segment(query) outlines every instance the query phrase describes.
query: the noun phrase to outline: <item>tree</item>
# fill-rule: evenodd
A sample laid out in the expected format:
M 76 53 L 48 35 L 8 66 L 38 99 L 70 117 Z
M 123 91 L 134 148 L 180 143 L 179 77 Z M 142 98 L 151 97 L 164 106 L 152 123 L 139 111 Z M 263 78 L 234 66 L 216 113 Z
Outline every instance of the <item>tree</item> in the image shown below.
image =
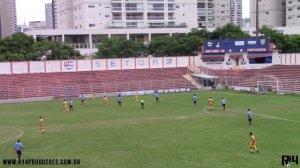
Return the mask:
M 232 24 L 234 23 L 230 23 L 223 26 L 224 27 L 219 27 L 217 28 L 212 32 L 211 39 L 230 39 L 245 38 L 249 38 L 250 36 L 242 31 L 240 27 L 237 25 Z
M 195 55 L 195 53 L 200 49 L 202 42 L 203 44 L 203 40 L 200 36 L 192 35 L 176 35 L 171 37 L 169 36 L 164 36 L 158 37 L 152 40 L 149 45 L 148 47 L 149 53 L 155 56 L 172 56 L 191 55 Z
M 123 38 L 107 38 L 103 40 L 101 44 L 98 45 L 98 51 L 96 57 L 99 58 L 116 58 L 133 57 L 137 57 L 145 54 L 146 53 L 146 49 L 145 45 L 142 42 L 130 40 L 127 40 Z
M 23 33 L 15 33 L 17 34 L 13 34 L 11 37 L 7 37 L 2 40 L 0 40 L 0 55 L 2 55 L 2 58 L 5 58 L 5 60 L 12 61 L 18 61 L 27 60 L 27 55 L 30 51 L 31 53 L 33 42 L 34 44 L 34 39 L 27 35 Z
M 65 44 L 60 43 L 58 42 L 46 40 L 42 40 L 37 42 L 35 42 L 33 38 L 23 33 L 18 33 L 14 34 L 10 37 L 5 38 L 2 40 L 0 40 L 0 61 L 15 61 L 36 60 L 40 60 L 42 56 L 47 55 L 48 55 L 49 59 L 67 59 L 82 58 L 82 57 L 79 52 L 70 47 Z M 50 52 L 48 51 L 53 51 L 49 54 Z
M 260 33 L 262 34 L 262 37 L 269 37 L 271 42 L 272 42 L 275 44 L 277 49 L 281 51 L 283 53 L 293 53 L 300 52 L 300 36 L 298 35 L 284 35 L 276 30 L 273 29 L 266 26 L 264 26 L 260 29 Z
M 190 33 L 187 34 L 190 36 L 198 36 L 204 39 L 210 39 L 212 35 L 212 33 L 203 28 L 204 29 L 201 29 L 193 28 Z

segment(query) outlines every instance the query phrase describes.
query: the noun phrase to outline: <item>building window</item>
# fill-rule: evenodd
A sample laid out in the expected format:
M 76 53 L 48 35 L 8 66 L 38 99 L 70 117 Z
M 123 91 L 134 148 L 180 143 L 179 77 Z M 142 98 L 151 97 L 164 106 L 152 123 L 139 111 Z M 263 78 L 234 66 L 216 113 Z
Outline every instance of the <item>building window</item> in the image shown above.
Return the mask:
M 88 8 L 95 8 L 95 6 L 93 5 L 88 5 Z
M 89 27 L 95 27 L 95 24 L 89 24 Z
M 292 8 L 289 8 L 288 11 L 292 11 Z
M 105 15 L 105 17 L 110 17 L 110 15 Z
M 269 15 L 269 12 L 266 12 L 266 15 Z

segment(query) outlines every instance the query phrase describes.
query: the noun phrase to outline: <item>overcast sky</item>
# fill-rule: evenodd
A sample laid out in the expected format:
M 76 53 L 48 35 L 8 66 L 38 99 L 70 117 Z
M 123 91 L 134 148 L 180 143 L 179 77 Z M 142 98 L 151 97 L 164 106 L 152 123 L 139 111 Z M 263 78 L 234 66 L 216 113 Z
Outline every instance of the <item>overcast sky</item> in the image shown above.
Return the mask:
M 16 0 L 17 6 L 16 5 L 17 11 L 17 20 L 18 24 L 24 24 L 24 20 L 27 25 L 28 25 L 29 21 L 44 21 L 45 19 L 45 3 L 50 3 L 53 1 L 49 0 Z M 243 18 L 249 17 L 250 6 L 249 3 L 250 0 L 242 0 L 243 2 Z

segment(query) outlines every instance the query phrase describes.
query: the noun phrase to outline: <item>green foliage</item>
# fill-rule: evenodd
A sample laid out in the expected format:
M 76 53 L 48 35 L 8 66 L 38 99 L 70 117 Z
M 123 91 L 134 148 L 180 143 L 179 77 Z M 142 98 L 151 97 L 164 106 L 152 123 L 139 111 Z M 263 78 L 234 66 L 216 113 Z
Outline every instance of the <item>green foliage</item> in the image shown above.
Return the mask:
M 144 55 L 146 51 L 146 48 L 142 42 L 135 41 L 131 40 L 127 40 L 123 38 L 108 38 L 104 39 L 101 45 L 98 45 L 98 52 L 96 56 L 98 58 L 117 58 L 134 57 L 138 57 Z
M 0 40 L 0 59 L 4 61 L 18 61 L 27 60 L 27 54 L 32 50 L 32 46 L 34 42 L 34 39 L 28 36 L 23 33 L 15 33 L 17 34 L 13 34 L 11 37 L 7 37 L 2 40 Z
M 211 34 L 210 38 L 213 39 L 231 39 L 244 38 L 248 38 L 251 36 L 249 35 L 244 33 L 239 26 L 235 25 L 231 23 L 227 24 L 225 26 L 216 28 Z
M 148 49 L 150 54 L 154 55 L 155 56 L 178 56 L 191 55 L 195 55 L 196 53 L 195 52 L 199 51 L 200 48 L 202 43 L 203 43 L 203 39 L 199 36 L 193 35 L 187 35 L 183 36 L 171 36 L 173 37 L 168 36 L 164 36 L 158 37 L 152 40 L 149 45 Z
M 79 59 L 83 58 L 78 51 L 76 51 L 72 48 L 71 47 L 64 44 L 59 43 L 55 41 L 41 40 L 43 41 L 39 41 L 34 44 L 33 47 L 34 48 L 31 54 L 32 54 L 34 58 L 40 58 L 45 55 L 47 55 L 47 59 L 53 60 L 62 59 Z
M 261 33 L 263 37 L 269 37 L 271 42 L 273 42 L 278 50 L 283 53 L 295 53 L 300 52 L 300 35 L 284 35 L 273 29 L 266 26 L 264 26 L 260 29 L 260 33 Z
M 10 36 L 12 37 L 7 37 L 1 40 L 0 41 L 0 61 L 17 61 L 36 60 L 40 60 L 42 56 L 46 55 L 48 60 L 49 59 L 66 59 L 83 58 L 78 51 L 76 51 L 72 48 L 64 44 L 59 43 L 59 42 L 44 40 L 36 42 L 35 43 L 33 38 L 23 33 L 17 33 Z M 51 53 L 50 55 L 50 51 L 52 51 Z

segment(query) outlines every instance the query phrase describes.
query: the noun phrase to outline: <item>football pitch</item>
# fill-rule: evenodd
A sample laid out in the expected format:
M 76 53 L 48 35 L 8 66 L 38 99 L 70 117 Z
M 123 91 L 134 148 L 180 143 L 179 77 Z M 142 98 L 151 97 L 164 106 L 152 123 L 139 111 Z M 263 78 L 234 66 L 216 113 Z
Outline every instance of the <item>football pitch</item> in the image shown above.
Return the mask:
M 87 99 L 82 105 L 79 100 L 75 99 L 73 112 L 64 112 L 62 102 L 57 101 L 9 104 L 0 104 L 0 156 L 1 162 L 0 167 L 77 167 L 100 168 L 259 168 L 272 168 L 281 167 L 282 155 L 300 155 L 300 97 L 295 95 L 275 95 L 271 94 L 259 95 L 229 91 L 207 91 L 199 92 L 160 94 L 160 102 L 156 104 L 154 95 L 141 96 L 145 99 L 145 109 L 141 110 L 140 103 L 136 103 L 133 96 L 123 97 L 122 107 L 118 109 L 115 97 L 110 97 L 110 106 L 105 106 L 101 98 Z M 14 145 L 17 139 L 21 139 L 24 146 L 22 159 L 58 159 L 58 165 L 37 165 L 5 166 L 2 159 L 13 159 L 17 157 L 14 149 Z M 249 149 L 250 131 L 254 133 L 260 153 L 251 153 Z M 39 129 L 39 116 L 43 116 L 47 133 L 42 134 Z M 214 108 L 211 112 L 207 108 L 207 100 L 210 96 L 214 99 Z M 249 125 L 247 119 L 247 111 L 249 107 L 253 113 L 253 125 Z M 222 112 L 220 101 L 222 97 L 227 98 L 227 110 Z M 193 105 L 192 98 L 194 93 L 199 97 L 198 106 Z M 73 165 L 73 159 L 80 159 L 80 165 Z M 72 165 L 65 165 L 62 159 L 69 159 L 66 164 L 71 160 Z M 290 167 L 298 167 L 293 162 Z

